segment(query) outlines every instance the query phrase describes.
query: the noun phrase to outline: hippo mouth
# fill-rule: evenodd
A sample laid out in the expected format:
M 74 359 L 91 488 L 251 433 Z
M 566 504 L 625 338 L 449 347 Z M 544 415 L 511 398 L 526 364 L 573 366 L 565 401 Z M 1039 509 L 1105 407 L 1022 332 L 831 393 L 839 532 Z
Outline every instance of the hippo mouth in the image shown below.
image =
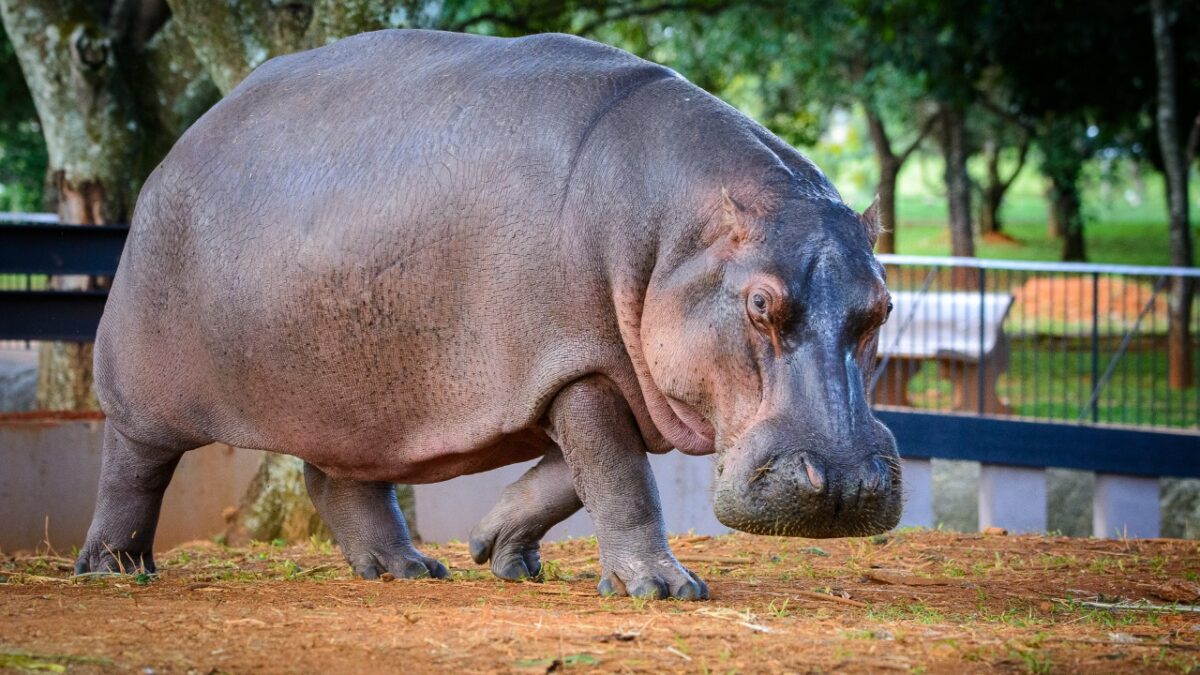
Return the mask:
M 712 424 L 691 406 L 673 397 L 663 394 L 669 406 L 679 420 L 691 431 L 711 444 L 715 442 L 715 430 Z

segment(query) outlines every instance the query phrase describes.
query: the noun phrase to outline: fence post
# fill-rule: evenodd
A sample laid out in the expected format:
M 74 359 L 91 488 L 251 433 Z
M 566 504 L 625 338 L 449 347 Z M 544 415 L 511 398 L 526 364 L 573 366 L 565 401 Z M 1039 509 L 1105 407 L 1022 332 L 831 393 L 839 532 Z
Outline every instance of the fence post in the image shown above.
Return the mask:
M 1100 384 L 1099 363 L 1099 273 L 1095 271 L 1092 275 L 1092 320 L 1091 343 L 1091 394 L 1089 398 L 1091 402 L 1091 418 L 1093 423 L 1099 423 L 1099 389 Z
M 990 527 L 1000 527 L 1013 532 L 1044 532 L 1046 528 L 1046 481 L 1044 469 L 990 464 L 983 464 L 981 468 L 978 497 L 979 501 L 979 525 L 981 530 Z
M 1159 480 L 1155 478 L 1096 473 L 1093 500 L 1093 536 L 1100 538 L 1151 538 L 1158 537 L 1160 532 L 1160 503 Z
M 986 306 L 986 269 L 981 266 L 978 270 L 979 302 L 979 341 L 977 371 L 977 378 L 978 414 L 983 415 L 987 412 L 985 403 L 986 381 L 986 354 L 985 349 L 987 325 L 986 320 L 987 315 Z
M 901 459 L 904 490 L 904 503 L 900 526 L 931 528 L 935 527 L 932 497 L 932 465 L 930 459 Z

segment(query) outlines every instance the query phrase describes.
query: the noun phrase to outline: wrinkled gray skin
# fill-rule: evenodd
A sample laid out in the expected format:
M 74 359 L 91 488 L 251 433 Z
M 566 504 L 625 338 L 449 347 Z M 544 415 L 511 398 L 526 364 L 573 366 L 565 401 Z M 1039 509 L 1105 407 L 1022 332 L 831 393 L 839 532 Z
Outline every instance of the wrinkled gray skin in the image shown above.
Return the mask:
M 900 507 L 895 442 L 869 412 L 863 386 L 889 305 L 881 267 L 871 254 L 875 224 L 851 211 L 816 167 L 769 132 L 667 69 L 587 40 L 554 34 L 509 40 L 431 32 L 384 30 L 267 62 L 190 129 L 147 181 L 97 338 L 95 384 L 108 419 L 98 509 L 76 568 L 82 572 L 152 564 L 151 546 L 162 495 L 182 452 L 213 441 L 300 456 L 314 503 L 358 575 L 446 576 L 445 567 L 414 549 L 389 484 L 433 482 L 539 457 L 543 461 L 510 488 L 472 534 L 471 552 L 502 578 L 519 579 L 539 574 L 538 541 L 552 525 L 585 506 L 599 532 L 602 592 L 701 599 L 708 588 L 675 559 L 668 546 L 647 452 L 718 453 L 715 504 L 721 522 L 751 532 L 815 536 L 865 535 L 894 526 Z

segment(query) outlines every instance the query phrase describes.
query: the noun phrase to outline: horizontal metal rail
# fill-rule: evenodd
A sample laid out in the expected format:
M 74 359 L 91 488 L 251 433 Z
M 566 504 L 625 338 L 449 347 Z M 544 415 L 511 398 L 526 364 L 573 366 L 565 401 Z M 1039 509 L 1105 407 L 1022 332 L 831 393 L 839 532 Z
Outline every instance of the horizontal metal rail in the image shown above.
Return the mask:
M 0 223 L 29 223 L 58 224 L 59 220 L 57 214 L 53 213 L 39 212 L 0 212 Z
M 901 457 L 919 459 L 931 458 L 976 461 L 992 464 L 1041 468 L 1052 467 L 1128 475 L 1200 478 L 1200 433 L 1193 431 L 1167 431 L 1113 426 L 1024 421 L 984 416 L 880 409 L 874 413 L 895 434 Z
M 910 265 L 1038 272 L 1061 272 L 1095 274 L 1117 274 L 1143 276 L 1167 276 L 1200 278 L 1200 268 L 1098 264 L 1088 263 L 1025 261 L 1000 260 L 962 257 L 946 257 L 891 254 L 877 254 L 877 258 L 881 263 L 897 265 Z
M 22 223 L 24 224 L 0 224 L 0 273 L 9 274 L 82 275 L 110 276 L 115 273 L 129 230 L 128 225 L 83 226 Z
M 82 342 L 93 342 L 105 305 L 108 292 L 101 290 L 85 291 L 0 291 L 0 340 L 36 340 Z

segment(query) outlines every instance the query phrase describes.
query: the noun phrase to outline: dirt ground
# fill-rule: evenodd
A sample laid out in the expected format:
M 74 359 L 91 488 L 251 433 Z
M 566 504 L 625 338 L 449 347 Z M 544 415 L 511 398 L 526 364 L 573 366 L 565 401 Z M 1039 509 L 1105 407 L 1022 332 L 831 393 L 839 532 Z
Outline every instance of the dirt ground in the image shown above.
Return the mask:
M 160 553 L 160 575 L 71 578 L 68 556 L 4 556 L 0 564 L 0 667 L 59 672 L 550 672 L 595 670 L 649 672 L 1033 672 L 1200 671 L 1199 541 L 1122 541 L 908 531 L 868 539 L 812 540 L 745 536 L 673 538 L 678 558 L 709 581 L 713 600 L 700 603 L 597 597 L 595 540 L 576 540 L 545 546 L 549 580 L 542 583 L 504 583 L 470 560 L 463 544 L 424 548 L 452 567 L 452 581 L 365 581 L 350 578 L 339 554 L 325 542 L 286 547 L 280 542 L 231 550 L 203 541 Z

